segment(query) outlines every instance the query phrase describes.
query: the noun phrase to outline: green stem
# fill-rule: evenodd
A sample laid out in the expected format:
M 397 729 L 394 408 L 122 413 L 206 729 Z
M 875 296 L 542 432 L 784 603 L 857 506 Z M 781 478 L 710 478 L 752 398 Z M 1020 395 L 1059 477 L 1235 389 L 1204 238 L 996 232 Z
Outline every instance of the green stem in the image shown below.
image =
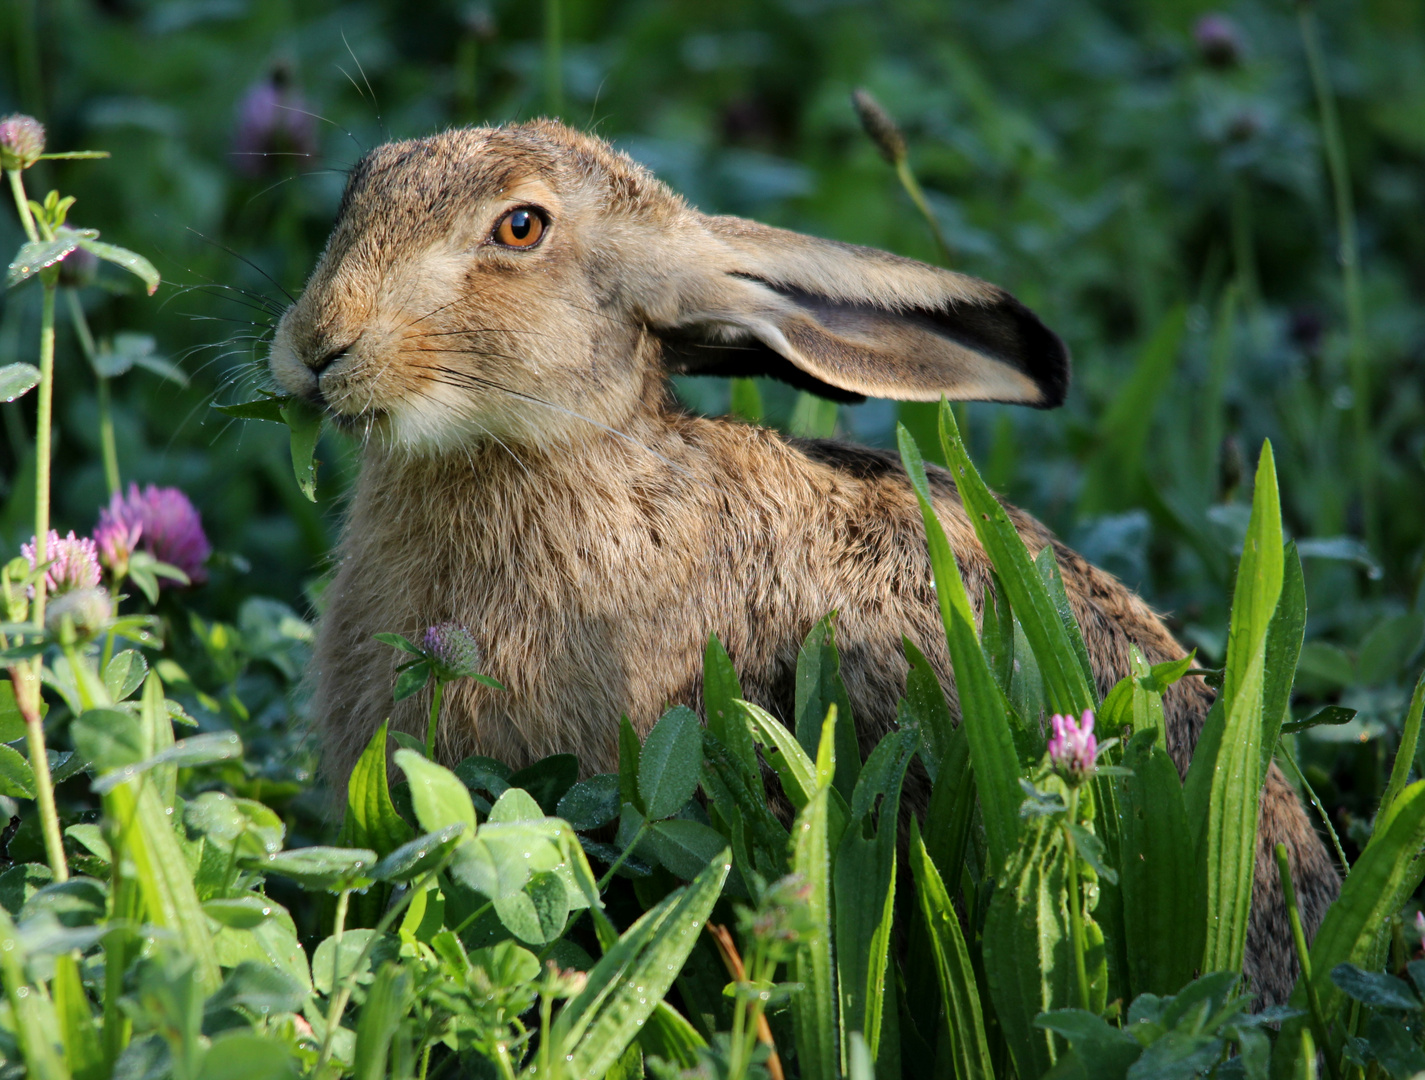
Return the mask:
M 922 189 L 910 167 L 907 158 L 902 156 L 896 163 L 896 173 L 903 187 L 930 227 L 939 251 L 943 263 L 949 265 L 953 260 L 952 252 L 944 236 L 937 218 L 929 206 Z
M 549 1055 L 552 1020 L 552 1010 L 553 998 L 549 993 L 540 992 L 540 1008 L 541 1028 L 540 1043 L 538 1051 L 538 1076 L 545 1077 L 550 1075 L 550 1066 Z
M 429 1068 L 430 1059 L 433 1047 L 429 1042 L 422 1049 L 420 1068 L 419 1066 L 418 1080 L 427 1080 Z
M 40 237 L 27 200 L 19 170 L 7 169 L 6 172 L 21 221 L 28 239 L 32 242 L 38 241 Z
M 1076 973 L 1082 1009 L 1092 1012 L 1090 989 L 1086 966 L 1086 943 L 1082 912 L 1082 899 L 1076 849 L 1071 831 L 1068 826 L 1076 821 L 1078 798 L 1078 789 L 1070 789 L 1069 806 L 1064 832 L 1068 856 L 1070 921 Z
M 332 985 L 334 990 L 329 1009 L 322 1047 L 314 1074 L 320 1076 L 323 1067 L 329 1058 L 336 1028 L 339 1023 L 351 990 L 350 980 L 343 980 L 338 984 L 340 973 L 340 946 L 349 904 L 350 889 L 342 889 L 338 894 L 333 933 Z M 359 963 L 353 967 L 353 972 L 359 969 Z
M 77 289 L 66 289 L 66 298 L 73 328 L 82 350 L 95 374 L 99 419 L 99 429 L 102 458 L 107 487 L 111 497 L 119 492 L 121 482 L 117 459 L 116 441 L 111 408 L 110 380 L 98 370 L 98 351 L 78 297 Z
M 24 720 L 31 768 L 35 778 L 36 802 L 39 810 L 47 858 L 56 883 L 67 881 L 69 877 L 45 743 L 41 706 L 39 657 L 32 662 L 16 665 L 10 668 L 16 702 Z
M 1301 979 L 1306 991 L 1313 1034 L 1325 1053 L 1326 1064 L 1333 1080 L 1340 1080 L 1337 1064 L 1328 1049 L 1327 1028 L 1316 988 L 1312 978 L 1311 962 L 1294 890 L 1289 866 L 1287 850 L 1283 843 L 1278 842 L 1275 846 L 1276 859 L 1294 941 L 1301 969 Z
M 602 893 L 611 881 L 618 870 L 641 841 L 651 825 L 646 819 L 636 832 L 632 840 L 617 857 L 606 873 L 596 886 L 598 892 Z
M 438 727 L 439 712 L 443 693 L 443 681 L 436 675 L 434 682 L 426 741 L 427 759 L 435 761 L 435 744 Z
M 1375 487 L 1369 409 L 1371 382 L 1365 349 L 1363 303 L 1359 266 L 1359 251 L 1346 153 L 1314 10 L 1308 2 L 1298 3 L 1298 19 L 1309 71 L 1321 119 L 1323 145 L 1332 185 L 1338 237 L 1338 258 L 1341 268 L 1347 319 L 1349 369 L 1353 395 L 1353 417 L 1356 433 L 1363 514 L 1367 542 L 1376 547 Z
M 502 1080 L 516 1080 L 513 1063 L 510 1057 L 507 1044 L 502 1040 L 495 1043 L 496 1058 Z
M 1285 743 L 1278 743 L 1281 750 L 1279 759 L 1288 765 L 1295 780 L 1307 794 L 1308 798 L 1324 825 L 1333 843 L 1344 876 L 1350 873 L 1350 865 L 1335 829 L 1323 804 L 1286 748 Z
M 43 295 L 40 340 L 40 377 L 37 402 L 35 519 L 35 561 L 38 566 L 47 561 L 47 542 L 50 520 L 51 429 L 53 400 L 54 330 L 56 285 L 51 279 L 54 271 L 42 271 Z M 38 626 L 43 627 L 46 595 L 45 575 L 41 575 L 34 585 L 35 595 L 30 619 Z M 40 661 L 37 657 L 35 663 L 37 676 Z

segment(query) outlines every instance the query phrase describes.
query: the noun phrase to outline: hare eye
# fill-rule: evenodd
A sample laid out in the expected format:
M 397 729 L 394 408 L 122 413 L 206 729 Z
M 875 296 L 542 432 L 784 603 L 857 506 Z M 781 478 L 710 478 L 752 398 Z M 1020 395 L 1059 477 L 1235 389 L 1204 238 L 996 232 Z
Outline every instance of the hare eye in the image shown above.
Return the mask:
M 529 208 L 521 208 L 508 212 L 498 223 L 494 235 L 494 240 L 504 246 L 518 248 L 532 247 L 540 241 L 545 229 L 544 219 L 538 212 Z

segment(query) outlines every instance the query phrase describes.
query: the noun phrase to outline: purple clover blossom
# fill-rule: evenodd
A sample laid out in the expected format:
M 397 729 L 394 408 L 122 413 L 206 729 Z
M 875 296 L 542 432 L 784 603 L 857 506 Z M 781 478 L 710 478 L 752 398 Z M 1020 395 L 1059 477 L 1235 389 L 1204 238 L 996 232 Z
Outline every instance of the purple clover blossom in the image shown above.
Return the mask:
M 52 530 L 48 533 L 44 558 L 49 565 L 45 575 L 46 592 L 53 597 L 76 589 L 97 587 L 100 583 L 101 571 L 95 542 L 88 538 L 78 538 L 72 530 L 62 539 L 56 531 Z M 39 564 L 36 555 L 37 542 L 33 537 L 31 542 L 22 546 L 21 550 L 33 569 Z
M 23 170 L 33 165 L 44 151 L 45 130 L 42 124 L 31 116 L 16 113 L 0 118 L 0 166 L 7 170 Z
M 456 622 L 443 622 L 429 627 L 425 632 L 421 642 L 421 648 L 430 661 L 438 678 L 445 681 L 477 674 L 480 657 L 478 646 L 468 629 Z
M 1071 786 L 1077 786 L 1092 776 L 1095 770 L 1097 754 L 1097 742 L 1093 733 L 1094 719 L 1092 710 L 1084 710 L 1081 721 L 1076 722 L 1073 717 L 1057 714 L 1051 717 L 1053 735 L 1048 742 L 1048 753 L 1054 769 Z
M 313 157 L 318 149 L 313 119 L 306 111 L 306 102 L 292 84 L 292 75 L 287 65 L 278 64 L 266 78 L 252 85 L 240 100 L 233 143 L 234 167 L 241 174 L 256 178 L 283 171 L 285 156 Z
M 127 574 L 130 556 L 137 549 L 143 533 L 143 527 L 140 521 L 130 520 L 112 513 L 110 508 L 101 509 L 99 523 L 95 530 L 94 539 L 98 549 L 101 562 L 117 579 L 121 579 Z
M 127 540 L 129 555 L 137 542 L 156 559 L 180 569 L 194 584 L 207 580 L 204 564 L 211 553 L 211 546 L 203 530 L 200 515 L 186 495 L 177 488 L 148 485 L 141 492 L 137 484 L 131 484 L 127 494 L 115 493 L 108 507 L 101 509 L 96 535 L 116 544 Z

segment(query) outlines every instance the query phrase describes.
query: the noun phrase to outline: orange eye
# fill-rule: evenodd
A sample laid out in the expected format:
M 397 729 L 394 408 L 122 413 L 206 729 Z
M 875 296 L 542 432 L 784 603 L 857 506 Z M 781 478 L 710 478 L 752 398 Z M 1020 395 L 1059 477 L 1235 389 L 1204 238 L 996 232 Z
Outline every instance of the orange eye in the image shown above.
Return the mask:
M 495 241 L 504 246 L 516 248 L 530 248 L 539 242 L 545 230 L 545 222 L 538 212 L 528 208 L 519 208 L 508 213 L 502 218 L 496 228 L 494 236 Z

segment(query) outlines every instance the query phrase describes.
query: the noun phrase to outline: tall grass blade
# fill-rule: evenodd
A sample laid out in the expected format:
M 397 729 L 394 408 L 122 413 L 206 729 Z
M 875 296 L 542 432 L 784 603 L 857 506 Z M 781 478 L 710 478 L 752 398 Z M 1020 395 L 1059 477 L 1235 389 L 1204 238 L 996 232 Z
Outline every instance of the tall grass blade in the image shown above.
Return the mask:
M 1002 867 L 1015 847 L 1020 828 L 1019 807 L 1023 797 L 1019 785 L 1019 766 L 1010 724 L 1008 704 L 991 671 L 977 635 L 968 597 L 955 558 L 934 510 L 923 460 L 909 432 L 902 426 L 897 429 L 901 456 L 919 502 L 925 526 L 936 590 L 953 665 L 962 718 L 979 793 L 992 865 Z
M 1403 790 L 1414 765 L 1422 719 L 1422 714 L 1425 710 L 1425 671 L 1417 682 L 1403 723 L 1401 736 L 1387 786 L 1382 798 L 1378 814 L 1379 820 L 1387 817 L 1393 804 Z
M 814 793 L 797 817 L 792 834 L 792 869 L 808 886 L 808 910 L 816 929 L 799 947 L 792 964 L 792 978 L 803 986 L 793 997 L 791 1011 L 802 1076 L 808 1080 L 834 1080 L 845 1070 L 840 1056 L 842 1046 L 835 967 L 833 959 L 832 852 L 839 841 L 832 818 L 830 803 L 833 777 L 823 763 L 830 764 L 836 721 L 833 713 L 826 719 L 818 752 L 818 768 Z
M 926 922 L 943 1004 L 949 1038 L 940 1043 L 951 1052 L 956 1080 L 993 1080 L 994 1072 L 977 982 L 960 926 L 959 918 L 943 881 L 927 851 L 916 824 L 912 818 L 909 852 L 922 914 Z
M 837 727 L 835 787 L 848 802 L 852 797 L 861 763 L 854 722 L 848 695 L 840 673 L 840 662 L 835 643 L 835 622 L 833 613 L 820 620 L 808 635 L 799 652 L 795 680 L 795 727 L 798 740 L 809 754 L 815 752 L 828 710 L 835 705 L 840 719 Z
M 1004 587 L 1038 661 L 1053 711 L 1077 715 L 1096 706 L 1097 698 L 1078 658 L 1079 654 L 1052 598 L 1035 568 L 1029 553 L 1001 503 L 989 492 L 969 456 L 959 434 L 949 402 L 942 402 L 940 417 L 942 442 L 966 512 Z
M 50 998 L 30 985 L 23 968 L 24 951 L 15 925 L 7 911 L 0 909 L 0 975 L 12 1014 L 11 1021 L 28 1076 L 34 1080 L 70 1080 L 71 1073 L 65 1061 L 60 1023 Z

